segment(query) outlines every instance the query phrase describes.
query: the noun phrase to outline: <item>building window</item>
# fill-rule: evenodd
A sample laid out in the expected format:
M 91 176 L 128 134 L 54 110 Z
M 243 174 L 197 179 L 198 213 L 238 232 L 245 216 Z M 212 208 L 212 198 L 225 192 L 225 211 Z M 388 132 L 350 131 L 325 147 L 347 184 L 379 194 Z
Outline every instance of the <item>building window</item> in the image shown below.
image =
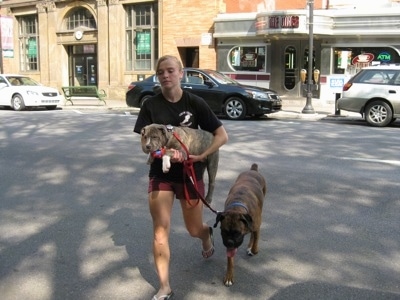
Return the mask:
M 19 30 L 20 52 L 20 71 L 34 71 L 39 70 L 39 55 L 38 48 L 39 50 L 38 26 L 38 20 L 36 15 L 30 15 L 30 16 L 19 17 Z
M 237 46 L 232 48 L 229 54 L 229 63 L 232 69 L 236 71 L 255 71 L 266 72 L 266 46 Z
M 147 3 L 143 4 L 138 4 L 126 6 L 126 43 L 127 47 L 126 52 L 126 66 L 127 70 L 151 70 L 154 68 L 155 62 L 158 58 L 158 8 L 157 3 Z
M 83 27 L 91 29 L 96 29 L 96 22 L 93 15 L 92 14 L 88 9 L 81 7 L 80 7 L 71 11 L 69 15 L 67 17 L 65 21 L 66 23 L 66 29 L 69 30 L 74 30 L 74 29 L 79 27 Z
M 363 68 L 372 65 L 399 64 L 400 62 L 400 57 L 398 53 L 398 49 L 390 47 L 344 47 L 340 48 L 334 48 L 333 51 L 334 55 L 333 64 L 333 73 L 337 74 L 354 75 Z

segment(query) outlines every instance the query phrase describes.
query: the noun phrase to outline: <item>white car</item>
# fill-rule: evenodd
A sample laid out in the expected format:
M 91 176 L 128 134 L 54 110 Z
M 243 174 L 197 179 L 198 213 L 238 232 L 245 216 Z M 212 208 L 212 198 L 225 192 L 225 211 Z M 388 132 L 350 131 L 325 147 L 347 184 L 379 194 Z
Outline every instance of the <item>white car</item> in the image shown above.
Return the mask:
M 62 103 L 62 96 L 57 89 L 44 86 L 29 77 L 20 75 L 8 74 L 0 74 L 0 106 L 8 106 L 17 111 L 23 110 L 27 107 L 44 107 L 50 110 L 56 109 L 57 105 Z
M 383 65 L 364 68 L 351 78 L 343 87 L 342 96 L 338 101 L 338 109 L 343 110 L 360 113 L 370 126 L 383 127 L 388 125 L 400 117 L 400 66 L 396 65 Z

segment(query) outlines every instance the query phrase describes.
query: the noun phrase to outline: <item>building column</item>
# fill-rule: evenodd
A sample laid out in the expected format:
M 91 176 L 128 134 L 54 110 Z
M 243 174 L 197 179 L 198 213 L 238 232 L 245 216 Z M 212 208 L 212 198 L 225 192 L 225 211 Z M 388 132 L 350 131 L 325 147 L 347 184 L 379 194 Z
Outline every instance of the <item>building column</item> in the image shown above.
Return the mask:
M 99 88 L 107 91 L 107 94 L 109 94 L 110 79 L 109 48 L 109 15 L 108 8 L 107 4 L 105 0 L 97 0 L 97 57 L 98 79 L 98 84 Z
M 124 52 L 125 54 L 124 43 L 121 37 L 125 37 L 124 32 L 125 27 L 124 26 L 125 22 L 124 21 L 125 17 L 124 12 L 122 5 L 120 5 L 118 0 L 109 0 L 109 5 L 108 9 L 109 17 L 108 22 L 109 34 L 108 45 L 110 50 L 109 53 L 109 72 L 110 80 L 109 82 L 110 86 L 114 87 L 110 93 L 110 98 L 123 98 L 126 87 L 123 83 L 123 75 L 125 68 L 125 63 Z
M 49 30 L 48 25 L 47 5 L 44 3 L 40 3 L 36 5 L 38 12 L 38 33 L 39 41 L 37 45 L 38 56 L 40 60 L 39 63 L 40 81 L 43 85 L 49 85 L 49 80 L 50 76 L 49 71 L 49 44 L 48 35 L 49 37 L 48 30 Z
M 48 43 L 46 48 L 47 52 L 46 56 L 47 62 L 46 64 L 48 69 L 47 71 L 42 73 L 48 74 L 48 79 L 49 85 L 53 87 L 57 87 L 59 83 L 61 78 L 60 69 L 60 61 L 53 58 L 60 57 L 61 52 L 60 47 L 62 48 L 65 46 L 57 44 L 57 38 L 56 29 L 58 28 L 57 19 L 57 9 L 54 1 L 46 2 L 47 8 L 47 25 L 46 38 Z

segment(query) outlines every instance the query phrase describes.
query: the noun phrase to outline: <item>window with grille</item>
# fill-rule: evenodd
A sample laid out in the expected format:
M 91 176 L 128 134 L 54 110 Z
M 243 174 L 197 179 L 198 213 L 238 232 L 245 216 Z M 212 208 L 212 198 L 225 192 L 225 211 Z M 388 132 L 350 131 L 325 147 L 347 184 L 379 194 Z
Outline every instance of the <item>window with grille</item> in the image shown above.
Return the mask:
M 31 15 L 27 16 L 19 17 L 19 30 L 20 52 L 20 71 L 32 71 L 39 70 L 39 48 L 38 25 L 38 20 L 37 15 Z
M 67 17 L 65 21 L 66 21 L 66 29 L 69 30 L 73 30 L 76 28 L 80 27 L 84 27 L 92 29 L 96 29 L 96 22 L 93 15 L 92 14 L 89 10 L 85 8 L 80 7 L 71 11 L 71 12 Z
M 127 44 L 126 53 L 126 66 L 127 70 L 152 70 L 155 64 L 155 60 L 158 59 L 158 8 L 157 3 L 141 3 L 143 4 L 138 4 L 126 6 L 126 46 Z

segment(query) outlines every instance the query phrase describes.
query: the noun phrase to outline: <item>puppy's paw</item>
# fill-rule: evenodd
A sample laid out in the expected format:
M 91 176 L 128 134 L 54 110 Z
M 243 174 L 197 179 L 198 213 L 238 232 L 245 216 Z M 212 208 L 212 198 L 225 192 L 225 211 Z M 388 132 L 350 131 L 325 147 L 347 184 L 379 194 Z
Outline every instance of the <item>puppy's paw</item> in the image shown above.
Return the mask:
M 151 157 L 151 153 L 149 153 L 147 159 L 147 164 L 150 165 L 154 160 L 152 156 Z
M 162 169 L 164 173 L 168 173 L 171 166 L 170 157 L 168 155 L 164 155 L 162 158 Z

